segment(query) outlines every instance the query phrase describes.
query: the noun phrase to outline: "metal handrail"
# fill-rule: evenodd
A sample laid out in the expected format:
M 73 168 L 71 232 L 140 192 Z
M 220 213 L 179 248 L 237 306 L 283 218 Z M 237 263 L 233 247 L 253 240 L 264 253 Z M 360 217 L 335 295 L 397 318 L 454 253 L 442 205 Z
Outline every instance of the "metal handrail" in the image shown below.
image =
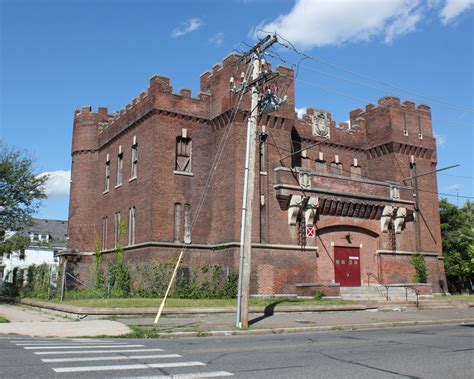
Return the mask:
M 369 287 L 370 281 L 370 277 L 373 277 L 376 281 L 379 284 L 385 287 L 386 289 L 386 294 L 385 296 L 387 301 L 389 301 L 389 285 L 388 285 L 382 282 L 384 281 L 379 280 L 379 278 L 373 273 L 369 272 L 367 273 L 368 279 L 367 283 Z
M 408 289 L 409 289 L 415 293 L 416 297 L 416 307 L 419 308 L 419 291 L 411 286 L 404 286 L 406 293 L 406 302 L 408 302 Z
M 385 295 L 387 302 L 389 299 L 389 289 L 390 285 L 385 283 L 378 278 L 374 273 L 369 272 L 367 273 L 368 279 L 367 283 L 369 286 L 370 282 L 370 277 L 374 278 L 378 284 L 383 285 L 386 289 L 386 297 Z M 404 286 L 405 290 L 405 301 L 408 302 L 408 290 L 411 290 L 416 296 L 416 307 L 419 308 L 419 291 L 411 286 L 407 285 L 408 286 Z

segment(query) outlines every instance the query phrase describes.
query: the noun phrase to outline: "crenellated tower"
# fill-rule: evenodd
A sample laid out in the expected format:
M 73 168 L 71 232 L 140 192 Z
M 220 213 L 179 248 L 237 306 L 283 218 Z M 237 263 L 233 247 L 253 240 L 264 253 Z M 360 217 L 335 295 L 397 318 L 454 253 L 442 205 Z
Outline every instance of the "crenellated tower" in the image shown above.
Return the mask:
M 75 111 L 74 116 L 72 151 L 71 183 L 70 194 L 68 235 L 69 236 L 68 247 L 71 249 L 81 251 L 94 251 L 96 236 L 94 221 L 94 215 L 96 208 L 97 191 L 98 139 L 100 125 L 108 119 L 107 108 L 99 107 L 97 112 L 92 112 L 91 107 L 84 107 Z

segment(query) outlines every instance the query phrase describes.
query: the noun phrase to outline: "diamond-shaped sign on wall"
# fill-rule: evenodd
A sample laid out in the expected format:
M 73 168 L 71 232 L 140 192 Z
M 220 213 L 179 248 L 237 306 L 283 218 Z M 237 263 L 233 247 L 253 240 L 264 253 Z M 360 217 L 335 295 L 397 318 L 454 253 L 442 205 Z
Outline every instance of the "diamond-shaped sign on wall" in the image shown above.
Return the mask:
M 306 237 L 314 237 L 315 235 L 315 227 L 313 226 L 307 226 L 306 229 Z

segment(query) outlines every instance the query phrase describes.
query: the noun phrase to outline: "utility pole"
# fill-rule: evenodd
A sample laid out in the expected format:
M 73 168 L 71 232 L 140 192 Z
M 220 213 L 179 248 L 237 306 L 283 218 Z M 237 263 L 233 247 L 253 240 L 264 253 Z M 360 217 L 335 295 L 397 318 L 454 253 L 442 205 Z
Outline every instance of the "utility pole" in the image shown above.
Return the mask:
M 236 327 L 241 328 L 248 328 L 248 320 L 250 285 L 251 259 L 252 225 L 252 221 L 254 198 L 255 172 L 256 140 L 256 131 L 257 121 L 262 103 L 259 93 L 262 84 L 269 80 L 272 75 L 262 72 L 261 57 L 262 53 L 278 40 L 274 37 L 268 35 L 261 40 L 244 56 L 252 66 L 252 72 L 250 84 L 251 88 L 251 111 L 248 118 L 245 163 L 243 196 L 242 215 L 239 278 L 238 287 L 237 310 Z M 238 90 L 233 89 L 235 92 L 246 91 L 247 87 L 244 82 Z M 275 105 L 278 106 L 280 102 L 274 95 L 270 100 L 276 100 Z M 276 77 L 274 74 L 272 78 Z

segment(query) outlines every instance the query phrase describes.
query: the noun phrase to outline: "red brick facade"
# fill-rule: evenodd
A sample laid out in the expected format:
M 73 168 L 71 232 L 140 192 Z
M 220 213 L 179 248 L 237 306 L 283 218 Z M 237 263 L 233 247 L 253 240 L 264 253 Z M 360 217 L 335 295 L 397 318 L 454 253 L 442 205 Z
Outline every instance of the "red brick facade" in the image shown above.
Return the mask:
M 257 160 L 253 237 L 251 292 L 261 294 L 294 294 L 298 283 L 335 283 L 334 247 L 358 247 L 360 251 L 359 267 L 362 286 L 366 283 L 370 272 L 386 283 L 411 283 L 414 271 L 409 259 L 414 252 L 425 254 L 428 270 L 428 280 L 438 293 L 440 280 L 445 281 L 439 224 L 436 174 L 419 177 L 416 182 L 409 177 L 436 169 L 436 147 L 432 132 L 430 108 L 393 97 L 381 98 L 377 106 L 371 104 L 350 113 L 351 125 L 336 125 L 328 113 L 309 108 L 301 120 L 295 115 L 293 71 L 277 66 L 278 77 L 275 81 L 288 97 L 277 112 L 261 116 L 258 123 L 259 141 L 265 158 Z M 237 55 L 229 55 L 223 62 L 201 76 L 201 92 L 196 98 L 185 88 L 175 95 L 167 77 L 152 76 L 149 88 L 119 112 L 109 114 L 104 107 L 95 112 L 88 106 L 75 112 L 72 152 L 72 178 L 69 217 L 69 247 L 76 251 L 76 269 L 83 280 L 88 280 L 91 256 L 97 241 L 102 245 L 106 261 L 111 258 L 115 236 L 115 214 L 119 212 L 124 225 L 129 225 L 129 209 L 134 207 L 136 216 L 134 243 L 130 245 L 128 234 L 123 239 L 126 260 L 135 264 L 147 264 L 177 256 L 188 231 L 191 239 L 185 254 L 184 265 L 216 264 L 236 270 L 238 266 L 246 125 L 250 104 L 249 95 L 245 95 L 232 124 L 231 120 L 238 98 L 229 91 L 229 77 L 238 78 L 245 67 Z M 191 164 L 186 170 L 176 171 L 177 137 L 187 140 Z M 319 136 L 315 130 L 317 114 L 324 116 L 329 126 L 329 137 Z M 138 152 L 136 179 L 132 177 L 132 147 Z M 314 224 L 317 236 L 304 238 L 304 226 Z M 119 159 L 123 161 L 122 184 L 117 184 Z M 219 146 L 227 135 L 223 152 L 215 166 Z M 106 165 L 109 165 L 109 185 L 106 191 Z M 188 227 L 195 220 L 194 229 Z

